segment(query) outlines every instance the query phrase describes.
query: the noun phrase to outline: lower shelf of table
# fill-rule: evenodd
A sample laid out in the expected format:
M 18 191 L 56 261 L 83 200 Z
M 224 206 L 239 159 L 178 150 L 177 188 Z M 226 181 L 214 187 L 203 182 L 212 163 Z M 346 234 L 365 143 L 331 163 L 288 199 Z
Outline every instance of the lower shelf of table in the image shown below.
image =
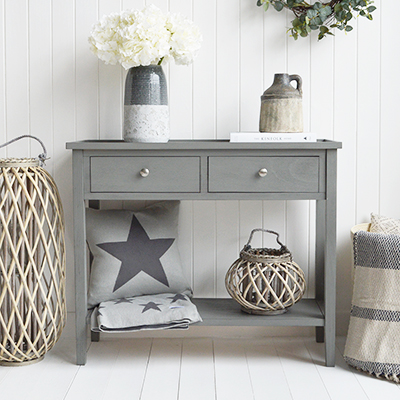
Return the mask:
M 205 299 L 195 298 L 191 300 L 196 306 L 204 322 L 195 325 L 212 326 L 324 326 L 324 316 L 315 299 L 303 299 L 293 306 L 288 309 L 286 313 L 279 315 L 269 315 L 265 316 L 259 315 L 253 315 L 242 312 L 239 304 L 232 299 L 217 299 L 209 298 Z

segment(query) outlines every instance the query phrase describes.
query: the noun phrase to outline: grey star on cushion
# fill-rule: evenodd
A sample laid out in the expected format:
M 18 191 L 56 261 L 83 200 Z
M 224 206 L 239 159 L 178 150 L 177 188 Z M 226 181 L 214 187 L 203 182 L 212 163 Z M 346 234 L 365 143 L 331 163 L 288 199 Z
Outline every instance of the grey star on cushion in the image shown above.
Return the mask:
M 172 299 L 171 303 L 173 303 L 179 300 L 187 301 L 187 299 L 184 295 L 180 294 L 177 294 L 173 297 L 168 297 L 168 299 Z
M 113 291 L 114 292 L 133 278 L 142 271 L 155 279 L 161 283 L 169 287 L 168 280 L 160 260 L 161 256 L 168 250 L 173 243 L 175 239 L 171 238 L 165 239 L 150 239 L 143 227 L 133 214 L 129 234 L 126 242 L 113 242 L 98 244 L 96 245 L 121 261 L 121 266 L 115 284 Z
M 97 310 L 99 316 L 103 316 L 100 310 L 101 309 L 106 308 L 103 306 L 99 306 Z
M 151 309 L 153 309 L 161 312 L 161 310 L 158 306 L 162 304 L 160 303 L 155 303 L 151 301 L 146 304 L 139 304 L 140 306 L 144 306 L 144 310 L 143 308 L 142 313 L 143 313 Z
M 134 299 L 128 298 L 121 298 L 116 300 L 115 301 L 114 303 L 115 305 L 123 303 L 128 303 L 132 304 L 133 300 Z

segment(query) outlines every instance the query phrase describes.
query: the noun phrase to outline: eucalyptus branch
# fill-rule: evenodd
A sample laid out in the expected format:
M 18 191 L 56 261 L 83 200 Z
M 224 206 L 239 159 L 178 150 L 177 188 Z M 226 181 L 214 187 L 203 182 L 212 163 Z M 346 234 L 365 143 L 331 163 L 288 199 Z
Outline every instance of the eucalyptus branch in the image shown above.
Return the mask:
M 377 9 L 372 4 L 373 0 L 334 0 L 327 2 L 317 2 L 310 4 L 305 1 L 286 0 L 257 0 L 257 5 L 263 7 L 266 12 L 270 5 L 279 12 L 285 8 L 293 12 L 295 18 L 291 21 L 292 25 L 288 30 L 296 41 L 299 36 L 306 37 L 313 31 L 318 31 L 318 41 L 328 35 L 333 35 L 332 30 L 336 28 L 349 33 L 354 28 L 348 23 L 354 18 L 361 16 L 365 17 L 370 20 L 373 20 L 371 13 Z

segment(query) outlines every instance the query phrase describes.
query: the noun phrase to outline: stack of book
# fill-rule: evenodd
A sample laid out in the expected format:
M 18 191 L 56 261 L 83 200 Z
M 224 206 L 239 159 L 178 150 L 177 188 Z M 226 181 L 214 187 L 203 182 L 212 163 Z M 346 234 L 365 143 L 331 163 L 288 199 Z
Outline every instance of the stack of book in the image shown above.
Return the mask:
M 314 133 L 278 133 L 256 132 L 231 132 L 230 135 L 230 142 L 266 142 L 264 143 L 272 142 L 317 142 L 317 135 Z

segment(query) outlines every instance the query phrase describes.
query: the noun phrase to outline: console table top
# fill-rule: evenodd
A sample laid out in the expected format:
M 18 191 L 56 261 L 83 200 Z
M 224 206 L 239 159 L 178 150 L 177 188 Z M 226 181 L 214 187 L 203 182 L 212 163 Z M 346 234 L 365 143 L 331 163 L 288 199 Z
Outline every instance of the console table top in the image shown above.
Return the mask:
M 221 139 L 198 140 L 195 139 L 191 140 L 171 140 L 165 143 L 150 143 L 128 142 L 121 140 L 86 140 L 67 143 L 65 148 L 75 150 L 181 150 L 230 150 L 239 149 L 243 150 L 256 148 L 261 150 L 286 149 L 313 149 L 317 150 L 332 149 L 338 149 L 342 148 L 342 143 L 335 141 L 323 139 L 312 142 L 275 142 L 271 143 L 249 142 L 243 143 L 231 142 L 227 139 Z

